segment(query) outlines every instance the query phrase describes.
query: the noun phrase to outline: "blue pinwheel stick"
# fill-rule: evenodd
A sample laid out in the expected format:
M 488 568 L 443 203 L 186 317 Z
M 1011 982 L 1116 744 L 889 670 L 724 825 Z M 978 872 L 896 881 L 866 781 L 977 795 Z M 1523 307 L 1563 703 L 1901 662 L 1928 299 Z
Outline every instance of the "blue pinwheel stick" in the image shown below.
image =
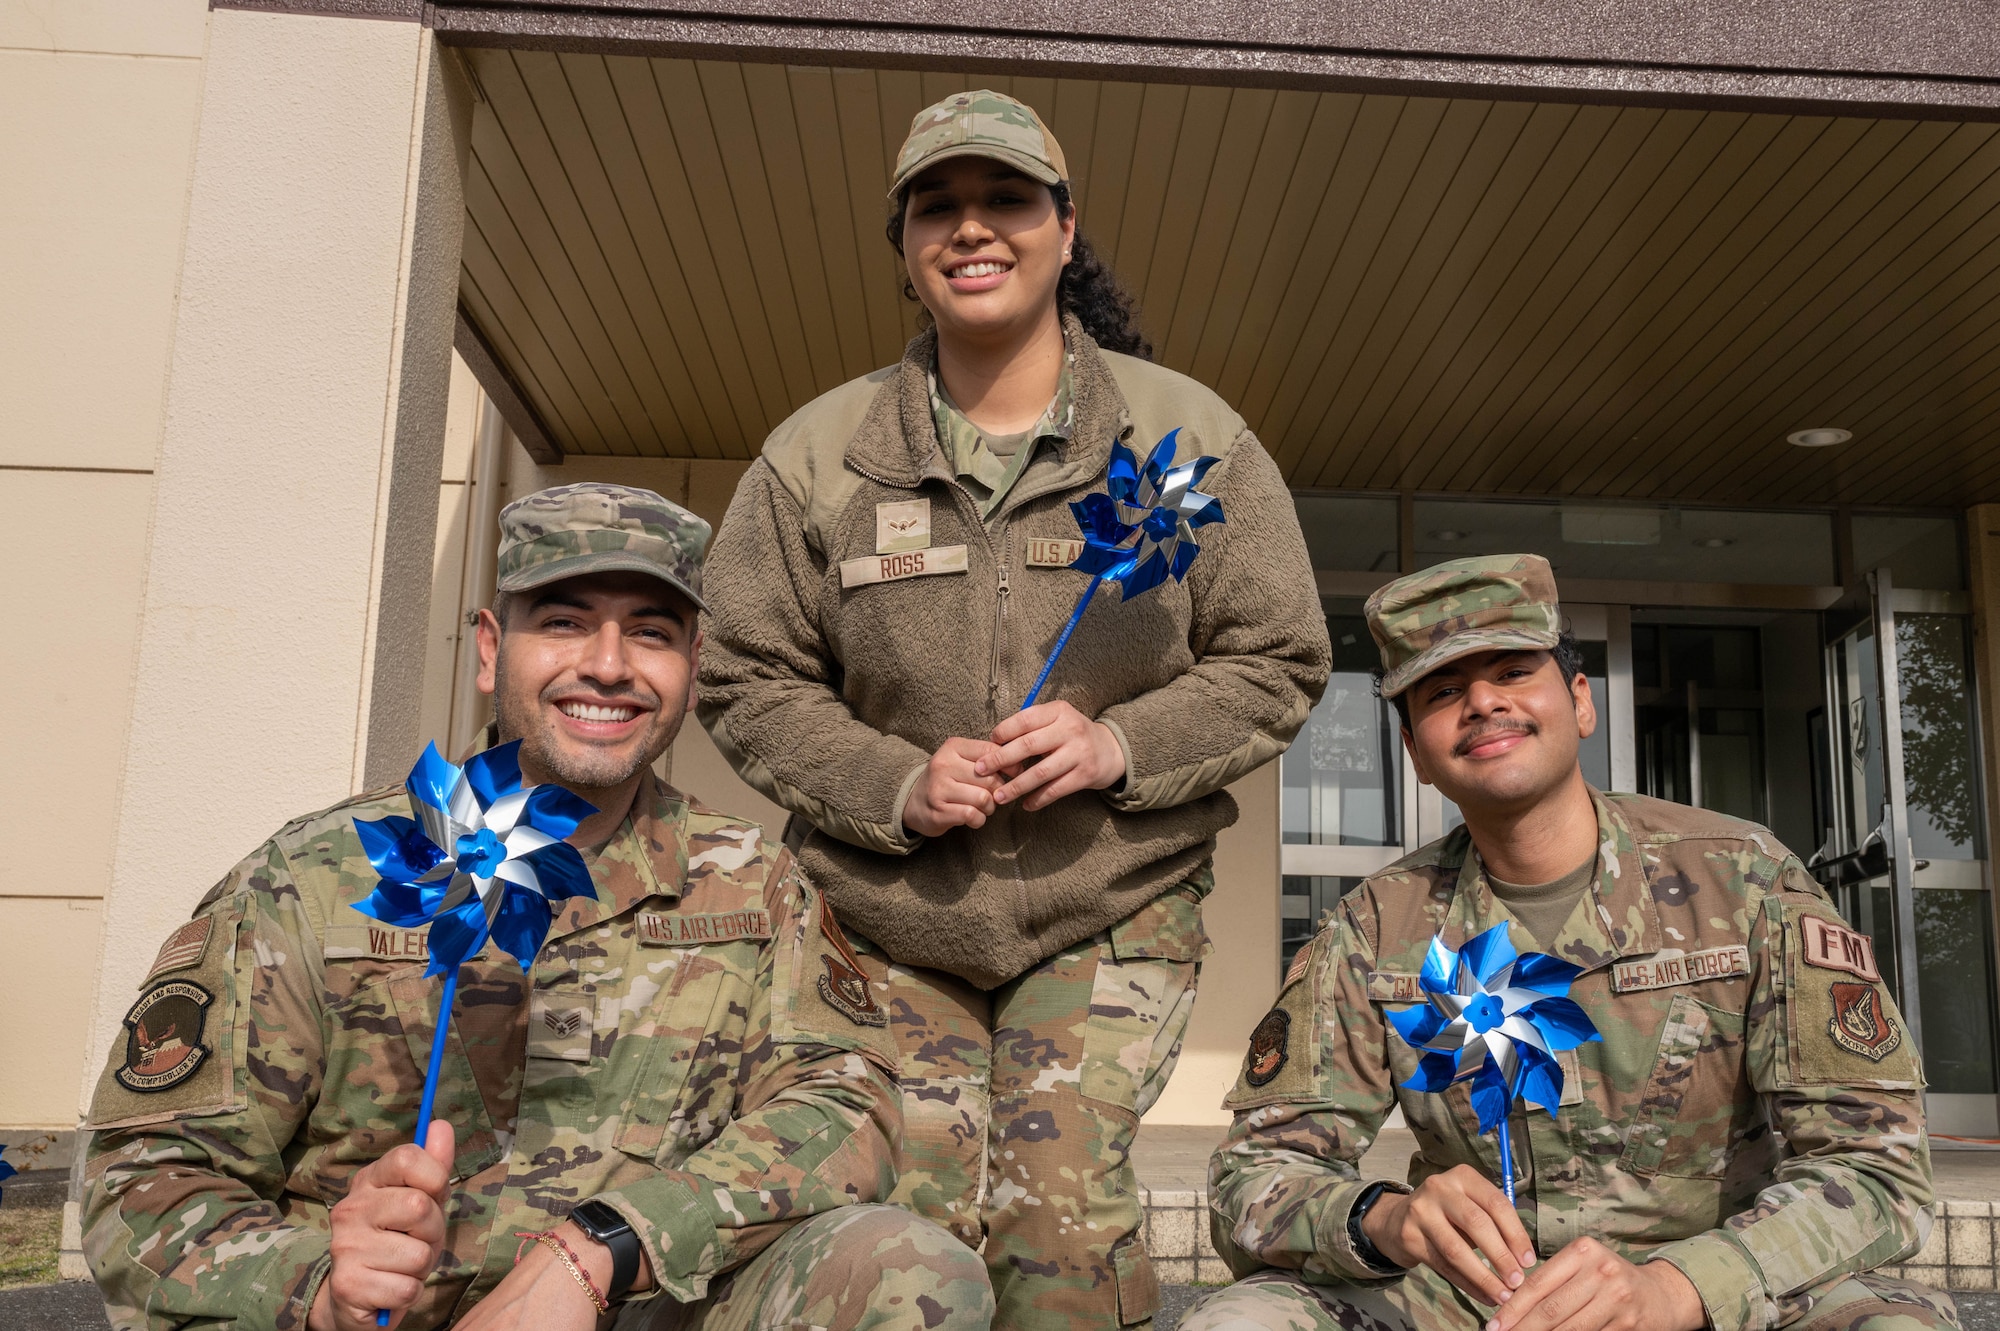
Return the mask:
M 1084 536 L 1084 552 L 1069 566 L 1093 576 L 1024 700 L 1023 708 L 1033 705 L 1100 585 L 1108 581 L 1120 583 L 1125 601 L 1162 584 L 1169 576 L 1182 581 L 1200 548 L 1192 536 L 1195 528 L 1225 520 L 1219 499 L 1194 489 L 1218 459 L 1204 454 L 1176 468 L 1173 464 L 1179 428 L 1161 437 L 1141 470 L 1134 453 L 1122 443 L 1113 443 L 1105 493 L 1093 493 L 1070 505 Z
M 429 744 L 405 781 L 415 818 L 355 819 L 355 829 L 380 880 L 372 894 L 353 908 L 394 928 L 429 928 L 429 976 L 444 975 L 438 1018 L 418 1113 L 415 1141 L 422 1146 L 429 1134 L 460 969 L 491 938 L 526 970 L 539 952 L 553 919 L 555 902 L 598 894 L 579 852 L 565 841 L 597 808 L 565 788 L 547 783 L 523 787 L 516 741 L 475 754 L 461 768 L 447 762 Z M 378 1309 L 377 1326 L 387 1326 L 390 1313 Z
M 1481 1134 L 1497 1129 L 1504 1190 L 1511 1205 L 1515 1198 L 1509 1119 L 1516 1099 L 1557 1113 L 1564 1075 L 1555 1054 L 1602 1038 L 1583 1009 L 1567 995 L 1581 968 L 1543 953 L 1517 954 L 1504 924 L 1491 927 L 1454 952 L 1437 937 L 1431 941 L 1419 979 L 1427 1004 L 1386 1014 L 1406 1043 L 1423 1051 L 1416 1073 L 1403 1087 L 1434 1094 L 1468 1078 Z

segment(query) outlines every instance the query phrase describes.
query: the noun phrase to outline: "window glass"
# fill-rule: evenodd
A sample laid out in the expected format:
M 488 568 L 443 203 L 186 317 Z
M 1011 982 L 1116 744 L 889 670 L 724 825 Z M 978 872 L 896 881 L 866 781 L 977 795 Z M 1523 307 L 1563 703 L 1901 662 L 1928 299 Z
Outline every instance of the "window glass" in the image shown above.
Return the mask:
M 1381 846 L 1401 844 L 1401 751 L 1398 725 L 1393 708 L 1375 695 L 1373 675 L 1380 658 L 1359 613 L 1337 613 L 1326 617 L 1333 646 L 1333 670 L 1324 694 L 1281 763 L 1281 833 L 1284 843 Z
M 1855 567 L 1861 574 L 1888 565 L 1894 586 L 1931 590 L 1962 590 L 1965 586 L 1963 564 L 1960 554 L 1957 521 L 1947 516 L 1854 515 L 1851 520 Z
M 1895 620 L 1907 807 L 1913 848 L 1917 858 L 1982 859 L 1980 828 L 1981 793 L 1973 738 L 1976 725 L 1967 640 L 1967 621 L 1960 617 L 1936 615 L 1897 615 Z
M 1293 497 L 1314 570 L 1396 573 L 1398 566 L 1398 502 L 1393 498 L 1378 498 L 1301 494 Z
M 1341 897 L 1364 881 L 1361 877 L 1284 875 L 1282 879 L 1281 914 L 1281 975 L 1287 971 L 1298 953 L 1312 938 L 1325 914 Z
M 1831 586 L 1837 582 L 1832 519 L 1830 514 L 1638 506 L 1618 507 L 1558 503 L 1431 501 L 1414 504 L 1414 541 L 1418 567 L 1471 555 L 1526 552 L 1548 557 L 1558 576 L 1595 579 Z

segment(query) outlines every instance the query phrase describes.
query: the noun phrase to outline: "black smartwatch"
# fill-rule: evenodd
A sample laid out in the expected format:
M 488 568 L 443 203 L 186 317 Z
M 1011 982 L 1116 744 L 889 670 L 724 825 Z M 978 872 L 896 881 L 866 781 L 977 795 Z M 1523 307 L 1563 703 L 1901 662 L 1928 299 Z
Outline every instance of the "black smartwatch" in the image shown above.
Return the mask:
M 618 1211 L 600 1200 L 592 1199 L 579 1204 L 568 1217 L 592 1240 L 605 1246 L 612 1254 L 612 1272 L 605 1298 L 610 1303 L 617 1304 L 626 1298 L 637 1277 L 640 1258 L 640 1241 L 630 1225 Z
M 1378 1181 L 1369 1185 L 1358 1197 L 1348 1219 L 1347 1226 L 1351 1245 L 1364 1263 L 1383 1276 L 1400 1275 L 1407 1270 L 1384 1255 L 1365 1234 L 1362 1223 L 1367 1213 L 1392 1187 L 1385 1182 Z

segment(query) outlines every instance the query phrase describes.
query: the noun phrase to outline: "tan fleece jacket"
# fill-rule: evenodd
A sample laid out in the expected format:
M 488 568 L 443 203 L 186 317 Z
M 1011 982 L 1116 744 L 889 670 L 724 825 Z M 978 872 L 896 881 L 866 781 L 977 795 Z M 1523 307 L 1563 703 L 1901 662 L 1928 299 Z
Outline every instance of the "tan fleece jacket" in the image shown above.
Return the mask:
M 902 362 L 824 394 L 778 427 L 741 483 L 706 561 L 699 717 L 741 776 L 795 815 L 787 838 L 848 923 L 905 964 L 939 968 L 990 988 L 1128 916 L 1202 867 L 1237 808 L 1221 787 L 1281 753 L 1302 725 L 1328 678 L 1331 648 L 1292 500 L 1274 464 L 1239 416 L 1209 390 L 1172 370 L 1100 350 L 1069 320 L 1077 414 L 1073 439 L 1038 456 L 987 523 L 941 460 L 926 384 L 935 335 L 913 339 Z M 1097 595 L 1042 693 L 1108 725 L 1124 747 L 1128 776 L 1114 791 L 1076 793 L 1037 813 L 1004 806 L 983 828 L 921 839 L 903 828 L 900 811 L 930 755 L 950 736 L 983 737 L 1019 704 L 1089 580 L 1030 543 L 1081 537 L 1068 503 L 1102 487 L 1114 439 L 1144 458 L 1155 442 L 1178 425 L 1178 460 L 1218 455 L 1202 489 L 1220 497 L 1226 520 L 1197 532 L 1202 549 L 1188 576 L 1123 603 L 1115 587 Z M 928 499 L 931 562 L 962 545 L 965 570 L 843 585 L 843 560 L 878 569 L 879 518 L 878 507 Z

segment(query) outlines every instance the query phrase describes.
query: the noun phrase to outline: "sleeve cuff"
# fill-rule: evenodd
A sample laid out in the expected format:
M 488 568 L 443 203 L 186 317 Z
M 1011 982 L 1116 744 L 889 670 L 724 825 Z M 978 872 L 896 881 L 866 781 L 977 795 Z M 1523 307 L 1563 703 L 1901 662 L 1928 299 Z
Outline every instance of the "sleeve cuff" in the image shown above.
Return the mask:
M 655 1281 L 651 1289 L 633 1296 L 628 1302 L 643 1302 L 662 1292 L 681 1302 L 693 1302 L 706 1296 L 709 1280 L 719 1258 L 717 1227 L 696 1189 L 683 1177 L 660 1175 L 598 1198 L 625 1218 L 641 1241 Z
M 1322 1210 L 1315 1224 L 1316 1247 L 1329 1269 L 1343 1279 L 1354 1283 L 1380 1285 L 1401 1279 L 1404 1272 L 1385 1272 L 1364 1259 L 1353 1245 L 1348 1223 L 1354 1209 L 1364 1193 L 1378 1180 L 1356 1180 L 1344 1182 L 1321 1201 Z M 1406 1194 L 1412 1190 L 1405 1184 L 1386 1182 L 1387 1190 Z
M 230 1261 L 221 1265 L 230 1289 L 227 1312 L 217 1309 L 216 1315 L 244 1326 L 307 1325 L 313 1302 L 331 1267 L 330 1233 L 316 1229 L 295 1229 L 289 1238 L 276 1241 L 251 1273 Z
M 888 853 L 907 854 L 918 846 L 924 838 L 913 832 L 903 823 L 902 814 L 917 783 L 928 768 L 928 758 L 910 770 L 899 785 L 894 797 L 888 829 L 888 844 L 885 848 Z
M 1124 762 L 1124 773 L 1120 782 L 1099 793 L 1112 808 L 1124 812 L 1137 811 L 1145 807 L 1144 801 L 1134 796 L 1140 783 L 1134 770 L 1132 747 L 1127 733 L 1116 720 L 1099 716 L 1098 722 L 1110 730 L 1119 745 Z
M 1644 1261 L 1666 1261 L 1679 1270 L 1697 1290 L 1713 1331 L 1749 1331 L 1766 1326 L 1766 1296 L 1761 1273 L 1747 1254 L 1720 1233 L 1712 1231 L 1664 1245 L 1645 1256 Z

